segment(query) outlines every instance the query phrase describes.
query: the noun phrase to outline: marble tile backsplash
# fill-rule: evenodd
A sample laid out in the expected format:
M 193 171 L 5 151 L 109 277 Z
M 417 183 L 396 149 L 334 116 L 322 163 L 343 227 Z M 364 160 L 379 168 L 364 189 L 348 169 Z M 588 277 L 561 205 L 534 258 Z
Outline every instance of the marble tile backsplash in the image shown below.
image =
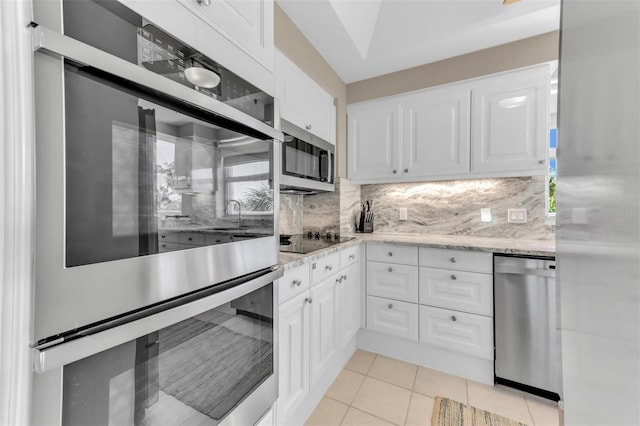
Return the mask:
M 538 239 L 543 240 L 555 238 L 555 228 L 545 225 L 545 176 L 537 177 L 469 180 L 421 183 L 361 185 L 361 201 L 372 200 L 375 214 L 374 232 L 484 236 L 485 237 Z M 507 208 L 526 208 L 528 217 L 527 224 L 507 224 Z M 490 207 L 493 215 L 491 223 L 480 223 L 480 208 Z M 408 220 L 400 222 L 398 210 L 401 206 L 408 209 Z

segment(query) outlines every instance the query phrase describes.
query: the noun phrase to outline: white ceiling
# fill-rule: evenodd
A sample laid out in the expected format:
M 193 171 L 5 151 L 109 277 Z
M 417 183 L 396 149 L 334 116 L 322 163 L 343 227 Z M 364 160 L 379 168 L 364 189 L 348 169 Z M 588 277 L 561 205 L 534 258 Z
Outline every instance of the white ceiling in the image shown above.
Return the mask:
M 344 81 L 349 83 L 425 64 L 559 29 L 560 0 L 523 0 L 507 6 L 503 5 L 501 0 L 277 0 L 280 6 Z

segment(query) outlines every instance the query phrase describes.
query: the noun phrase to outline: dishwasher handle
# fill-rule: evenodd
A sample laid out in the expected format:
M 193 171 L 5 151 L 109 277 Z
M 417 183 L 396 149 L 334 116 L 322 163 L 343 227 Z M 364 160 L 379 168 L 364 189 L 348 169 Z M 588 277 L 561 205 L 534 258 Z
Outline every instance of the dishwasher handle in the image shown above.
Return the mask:
M 551 278 L 556 278 L 556 273 L 555 269 L 546 269 L 530 268 L 522 267 L 507 265 L 495 265 L 495 273 L 507 274 L 528 275 Z

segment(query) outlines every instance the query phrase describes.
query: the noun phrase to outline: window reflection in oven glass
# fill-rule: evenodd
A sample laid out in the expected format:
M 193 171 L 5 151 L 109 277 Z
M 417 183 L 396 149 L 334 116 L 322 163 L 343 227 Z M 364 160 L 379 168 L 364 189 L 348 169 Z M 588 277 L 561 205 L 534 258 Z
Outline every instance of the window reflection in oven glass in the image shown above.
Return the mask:
M 63 425 L 179 425 L 183 424 L 216 425 L 266 379 L 273 374 L 273 322 L 272 283 L 262 288 L 222 306 L 63 367 Z

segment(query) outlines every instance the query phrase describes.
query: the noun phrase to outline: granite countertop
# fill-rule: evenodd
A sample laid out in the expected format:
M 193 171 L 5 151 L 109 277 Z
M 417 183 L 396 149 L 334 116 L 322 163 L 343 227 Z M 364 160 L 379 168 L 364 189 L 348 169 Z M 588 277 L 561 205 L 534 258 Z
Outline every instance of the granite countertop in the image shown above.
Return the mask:
M 462 250 L 472 250 L 504 254 L 514 254 L 536 256 L 555 256 L 555 240 L 530 240 L 450 235 L 413 234 L 372 233 L 370 234 L 353 234 L 354 239 L 325 249 L 306 254 L 280 253 L 279 260 L 285 270 L 304 264 L 351 246 L 367 242 L 374 243 L 409 245 Z

